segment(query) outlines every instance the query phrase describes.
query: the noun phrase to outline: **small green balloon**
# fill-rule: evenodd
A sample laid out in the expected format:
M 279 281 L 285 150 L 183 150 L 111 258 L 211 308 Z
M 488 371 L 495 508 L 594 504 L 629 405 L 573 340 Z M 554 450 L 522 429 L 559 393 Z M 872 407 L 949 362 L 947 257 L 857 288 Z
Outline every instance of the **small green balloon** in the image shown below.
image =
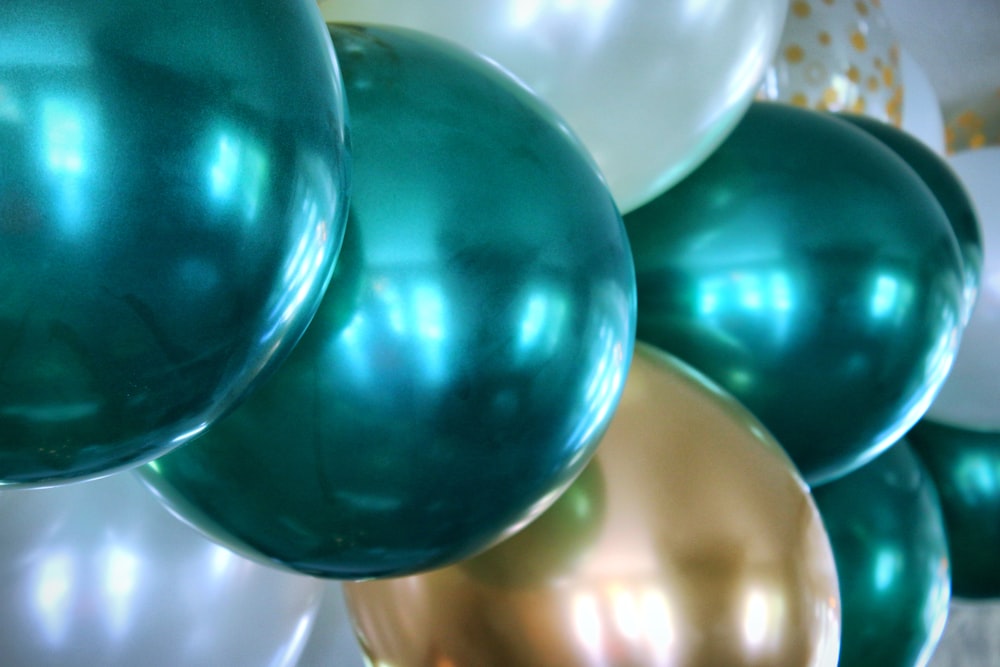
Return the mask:
M 638 336 L 694 365 L 746 405 L 782 443 L 810 485 L 827 482 L 860 466 L 896 441 L 923 413 L 948 372 L 958 344 L 963 310 L 963 272 L 957 245 L 946 216 L 928 188 L 898 156 L 864 132 L 831 115 L 774 103 L 756 102 L 725 143 L 696 172 L 654 201 L 624 217 L 636 264 L 639 306 Z
M 965 322 L 971 314 L 978 291 L 983 263 L 983 246 L 982 233 L 974 205 L 967 190 L 956 173 L 943 158 L 919 139 L 892 125 L 868 116 L 843 113 L 837 116 L 848 121 L 867 132 L 898 154 L 911 167 L 930 189 L 945 212 L 958 242 L 963 263 L 965 304 Z
M 636 333 L 634 272 L 624 227 L 607 187 L 582 147 L 551 112 L 507 74 L 481 58 L 432 37 L 406 30 L 331 25 L 351 110 L 354 191 L 341 257 L 317 316 L 288 360 L 250 400 L 191 446 L 153 462 L 141 472 L 178 514 L 235 550 L 317 576 L 353 579 L 416 572 L 478 553 L 546 509 L 582 470 L 594 451 L 622 391 Z
M 846 476 L 812 491 L 830 538 L 837 568 L 842 604 L 841 667 L 912 667 L 925 665 L 941 637 L 947 617 L 950 599 L 949 552 L 940 502 L 931 477 L 906 443 L 901 440 L 874 460 Z
M 939 490 L 951 550 L 952 568 L 952 588 L 955 596 L 965 598 L 1000 598 L 1000 432 L 980 432 L 934 422 L 924 419 L 906 436 L 929 470 Z

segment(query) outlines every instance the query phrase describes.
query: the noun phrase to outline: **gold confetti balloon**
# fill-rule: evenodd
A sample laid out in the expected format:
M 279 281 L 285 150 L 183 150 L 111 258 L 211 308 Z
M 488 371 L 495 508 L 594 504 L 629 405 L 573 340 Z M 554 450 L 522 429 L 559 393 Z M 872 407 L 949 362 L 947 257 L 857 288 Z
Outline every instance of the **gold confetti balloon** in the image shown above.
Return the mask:
M 901 126 L 903 88 L 899 65 L 899 47 L 878 0 L 793 0 L 783 31 L 779 49 L 764 78 L 759 97 L 814 109 L 861 113 Z
M 955 104 L 950 105 L 946 112 L 946 147 L 949 154 L 991 146 L 1000 145 L 1000 87 L 992 90 L 985 90 L 960 100 Z

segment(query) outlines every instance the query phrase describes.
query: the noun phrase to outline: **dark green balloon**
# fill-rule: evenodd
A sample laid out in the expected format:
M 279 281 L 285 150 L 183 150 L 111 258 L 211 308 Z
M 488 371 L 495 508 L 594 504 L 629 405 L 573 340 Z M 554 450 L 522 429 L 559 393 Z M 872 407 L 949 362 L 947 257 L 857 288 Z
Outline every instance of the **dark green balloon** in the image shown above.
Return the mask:
M 319 313 L 287 362 L 247 403 L 193 444 L 145 467 L 142 474 L 180 515 L 234 549 L 316 576 L 358 578 L 414 572 L 458 560 L 483 549 L 549 505 L 587 463 L 614 410 L 631 357 L 635 330 L 634 272 L 625 231 L 609 192 L 584 150 L 553 115 L 515 81 L 487 61 L 434 38 L 401 29 L 331 26 L 351 109 L 355 185 L 343 252 Z
M 922 419 L 907 436 L 917 453 L 930 471 L 939 491 L 951 550 L 953 590 L 954 596 L 965 598 L 1000 598 L 1000 432 L 982 432 L 964 429 Z
M 901 129 L 868 116 L 842 113 L 837 115 L 871 134 L 903 158 L 931 190 L 947 216 L 958 243 L 963 263 L 966 318 L 970 314 L 978 292 L 983 262 L 983 247 L 982 234 L 974 206 L 966 189 L 958 176 L 943 158 L 920 140 Z
M 846 476 L 812 491 L 828 534 L 836 561 L 842 607 L 840 667 L 912 667 L 925 665 L 941 636 L 949 610 L 950 586 L 948 545 L 938 494 L 927 471 L 905 442 L 900 441 L 880 456 Z
M 2 0 L 0 8 L 0 484 L 49 484 L 97 475 L 148 460 L 191 438 L 243 398 L 259 373 L 277 363 L 300 336 L 318 306 L 342 239 L 346 219 L 347 161 L 342 84 L 327 33 L 312 0 L 175 0 L 149 3 L 136 0 Z
M 680 357 L 713 379 L 754 412 L 784 446 L 809 483 L 818 484 L 848 473 L 887 448 L 921 416 L 949 370 L 958 342 L 963 304 L 962 263 L 950 224 L 929 190 L 903 160 L 864 132 L 833 116 L 775 103 L 756 102 L 734 132 L 697 171 L 657 199 L 624 217 L 636 264 L 639 307 L 638 337 Z

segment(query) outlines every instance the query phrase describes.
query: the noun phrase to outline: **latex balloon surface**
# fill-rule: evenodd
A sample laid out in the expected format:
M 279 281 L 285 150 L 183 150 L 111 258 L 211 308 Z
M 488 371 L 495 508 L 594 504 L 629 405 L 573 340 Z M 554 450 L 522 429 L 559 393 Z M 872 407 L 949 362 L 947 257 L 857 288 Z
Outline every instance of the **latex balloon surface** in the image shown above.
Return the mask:
M 904 47 L 900 51 L 900 72 L 904 92 L 902 112 L 902 129 L 919 139 L 939 155 L 945 155 L 946 130 L 939 98 L 922 65 Z
M 752 416 L 699 373 L 647 346 L 637 346 L 623 398 L 598 452 L 585 473 L 550 510 L 519 533 L 479 556 L 446 568 L 406 578 L 344 584 L 345 596 L 363 649 L 372 665 L 532 665 L 550 667 L 569 665 L 836 666 L 840 634 L 840 608 L 835 566 L 828 539 L 810 494 L 783 452 Z
M 153 462 L 143 473 L 181 514 L 226 544 L 305 572 L 327 577 L 357 578 L 415 571 L 454 561 L 484 548 L 552 502 L 590 459 L 622 390 L 635 336 L 634 272 L 624 227 L 604 183 L 582 149 L 550 113 L 513 79 L 483 59 L 431 37 L 401 29 L 332 28 L 351 108 L 355 184 L 344 248 L 320 311 L 287 362 L 245 405 L 190 446 Z
M 0 154 L 4 165 L 0 178 L 0 484 L 48 484 L 94 476 L 150 459 L 190 439 L 242 398 L 258 375 L 285 355 L 315 312 L 344 234 L 347 177 L 342 83 L 322 20 L 310 0 L 276 3 L 270 0 L 201 2 L 5 0 L 0 7 Z
M 955 155 L 950 160 L 950 164 L 970 195 L 981 225 L 983 245 L 983 264 L 979 293 L 970 320 L 964 331 L 961 346 L 951 372 L 928 412 L 928 416 L 936 421 L 982 430 L 1000 430 L 1000 356 L 997 345 L 1000 340 L 1000 147 L 990 147 Z
M 945 159 L 915 137 L 886 123 L 865 116 L 842 113 L 839 117 L 866 131 L 895 152 L 911 167 L 930 189 L 946 214 L 959 245 L 962 261 L 964 280 L 964 313 L 963 322 L 967 322 L 976 301 L 983 263 L 983 242 L 977 214 L 969 194 L 958 176 Z
M 354 634 L 345 604 L 340 582 L 326 582 L 323 596 L 323 600 L 306 644 L 295 667 L 365 667 L 362 654 Z
M 1000 87 L 992 90 L 983 90 L 952 102 L 949 106 L 946 122 L 946 145 L 949 153 L 955 153 L 1000 145 Z
M 943 632 L 949 609 L 950 593 L 949 551 L 941 505 L 933 480 L 908 445 L 903 440 L 865 466 L 836 481 L 812 490 L 831 542 L 837 566 L 843 612 L 840 663 L 845 667 L 913 667 L 926 665 Z
M 648 2 L 644 0 L 479 0 L 472 2 L 389 0 L 319 0 L 319 5 L 327 20 L 401 25 L 453 40 L 492 59 L 516 75 L 566 119 L 596 159 L 621 210 L 628 211 L 646 202 L 686 175 L 720 143 L 744 113 L 777 46 L 789 0 L 712 0 L 708 2 Z
M 787 102 L 805 108 L 863 113 L 898 126 L 902 123 L 902 110 L 905 98 L 900 73 L 900 57 L 897 41 L 877 0 L 838 1 L 824 0 L 792 0 L 776 56 L 765 76 L 761 91 L 763 98 Z
M 902 159 L 866 133 L 833 116 L 781 104 L 757 102 L 734 133 L 703 166 L 678 186 L 625 218 L 635 258 L 639 296 L 639 338 L 677 355 L 714 379 L 758 416 L 786 449 L 808 481 L 815 485 L 847 473 L 889 446 L 924 413 L 951 366 L 959 338 L 963 305 L 962 263 L 950 224 L 931 192 Z
M 997 555 L 1000 551 L 1000 432 L 978 432 L 923 420 L 907 435 L 915 450 L 927 467 L 939 491 L 950 549 L 952 566 L 952 591 L 955 596 L 966 598 L 1000 598 L 1000 571 L 997 567 Z
M 209 541 L 168 514 L 131 474 L 56 488 L 0 491 L 0 627 L 3 665 L 42 667 L 78 665 L 174 667 L 178 665 L 294 665 L 303 649 L 323 595 L 320 581 L 271 569 L 242 558 Z

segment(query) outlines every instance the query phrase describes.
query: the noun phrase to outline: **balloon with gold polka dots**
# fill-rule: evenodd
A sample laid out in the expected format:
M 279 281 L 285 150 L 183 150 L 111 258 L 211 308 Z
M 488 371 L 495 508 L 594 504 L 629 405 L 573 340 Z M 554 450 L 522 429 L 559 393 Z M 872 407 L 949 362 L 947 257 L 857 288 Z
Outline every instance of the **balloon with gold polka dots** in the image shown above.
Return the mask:
M 945 126 L 946 148 L 950 154 L 992 146 L 1000 145 L 1000 87 L 975 92 L 949 105 L 945 112 Z
M 904 90 L 900 73 L 898 43 L 878 0 L 793 0 L 790 5 L 779 48 L 763 79 L 758 98 L 787 102 L 804 108 L 861 113 L 900 126 Z

